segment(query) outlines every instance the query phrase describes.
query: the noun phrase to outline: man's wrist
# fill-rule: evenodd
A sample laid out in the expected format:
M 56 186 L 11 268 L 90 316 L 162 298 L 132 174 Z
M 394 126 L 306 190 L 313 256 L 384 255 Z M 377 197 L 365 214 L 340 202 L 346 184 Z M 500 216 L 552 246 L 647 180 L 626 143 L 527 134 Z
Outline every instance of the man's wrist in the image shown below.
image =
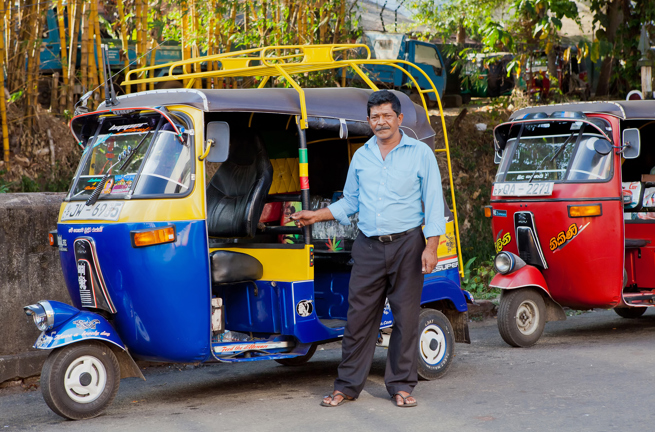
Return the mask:
M 427 238 L 426 250 L 428 250 L 432 252 L 437 252 L 438 249 L 440 236 L 433 236 Z

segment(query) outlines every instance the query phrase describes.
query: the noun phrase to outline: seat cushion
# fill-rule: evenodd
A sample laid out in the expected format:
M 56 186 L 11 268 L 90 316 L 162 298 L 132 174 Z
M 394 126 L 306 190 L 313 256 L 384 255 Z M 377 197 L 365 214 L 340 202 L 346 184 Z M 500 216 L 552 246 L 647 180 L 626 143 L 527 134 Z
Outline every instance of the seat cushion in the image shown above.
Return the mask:
M 650 241 L 643 239 L 632 239 L 626 238 L 625 241 L 625 248 L 635 248 L 646 247 L 650 242 Z
M 252 281 L 260 279 L 263 274 L 263 267 L 259 260 L 249 255 L 243 253 L 220 250 L 222 251 L 216 251 L 210 254 L 212 283 L 216 284 Z

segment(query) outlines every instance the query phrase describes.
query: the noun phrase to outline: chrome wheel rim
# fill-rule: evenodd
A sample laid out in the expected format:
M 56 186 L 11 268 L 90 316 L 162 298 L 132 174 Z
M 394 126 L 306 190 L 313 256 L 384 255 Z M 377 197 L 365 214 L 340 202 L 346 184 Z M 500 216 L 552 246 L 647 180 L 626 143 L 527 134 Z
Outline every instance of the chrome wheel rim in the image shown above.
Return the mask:
M 79 403 L 86 404 L 93 402 L 102 394 L 105 388 L 107 380 L 107 372 L 102 362 L 94 356 L 82 356 L 74 360 L 68 367 L 64 379 L 64 384 L 67 395 L 74 401 Z
M 534 301 L 530 300 L 524 300 L 518 307 L 516 315 L 516 324 L 520 333 L 527 336 L 532 335 L 537 329 L 539 323 L 540 315 L 539 309 Z
M 446 348 L 447 342 L 444 334 L 440 327 L 433 324 L 424 328 L 420 336 L 420 342 L 419 347 L 422 358 L 424 362 L 430 365 L 437 365 L 444 359 L 446 352 Z

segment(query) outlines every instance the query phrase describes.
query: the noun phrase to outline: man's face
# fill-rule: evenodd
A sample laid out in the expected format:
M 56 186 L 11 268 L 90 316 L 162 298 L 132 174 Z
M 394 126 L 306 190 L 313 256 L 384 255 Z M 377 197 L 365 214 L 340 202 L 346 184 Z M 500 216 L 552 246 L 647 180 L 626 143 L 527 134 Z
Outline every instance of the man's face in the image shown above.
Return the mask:
M 377 138 L 382 140 L 389 139 L 397 133 L 401 124 L 402 124 L 403 114 L 398 115 L 393 111 L 391 103 L 386 103 L 381 105 L 371 107 L 369 117 L 367 118 L 370 126 Z

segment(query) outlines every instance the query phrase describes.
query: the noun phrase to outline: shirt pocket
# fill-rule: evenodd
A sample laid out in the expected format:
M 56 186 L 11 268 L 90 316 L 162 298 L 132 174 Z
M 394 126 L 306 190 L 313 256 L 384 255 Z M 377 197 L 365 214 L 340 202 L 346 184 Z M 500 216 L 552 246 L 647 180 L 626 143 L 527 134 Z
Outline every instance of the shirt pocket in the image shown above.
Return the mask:
M 401 197 L 405 197 L 411 194 L 417 187 L 419 179 L 415 170 L 406 170 L 394 169 L 390 171 L 388 182 L 388 190 L 394 195 Z

